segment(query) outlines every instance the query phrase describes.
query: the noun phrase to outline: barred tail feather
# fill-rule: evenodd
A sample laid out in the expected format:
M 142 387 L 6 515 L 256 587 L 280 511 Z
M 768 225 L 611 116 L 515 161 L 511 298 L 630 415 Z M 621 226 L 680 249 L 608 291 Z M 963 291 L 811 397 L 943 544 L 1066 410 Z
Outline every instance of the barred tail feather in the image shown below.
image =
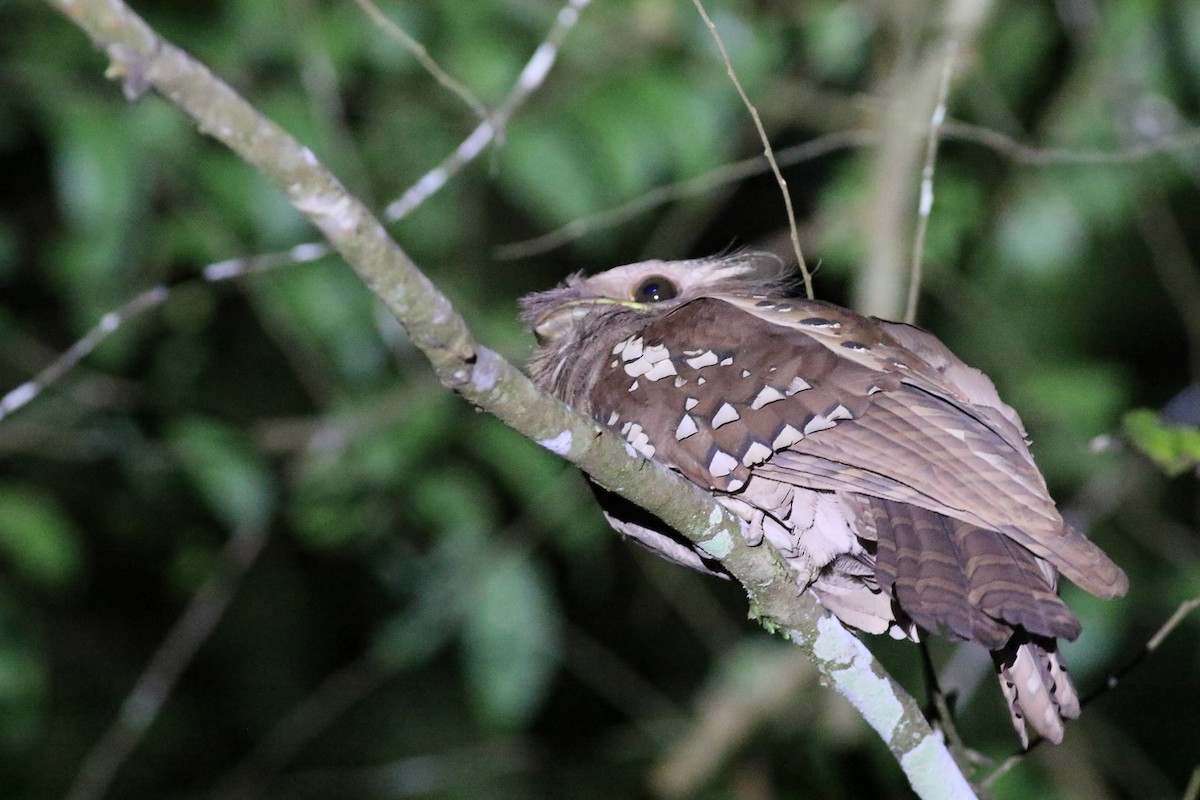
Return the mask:
M 1064 730 L 1063 719 L 1079 717 L 1080 707 L 1078 695 L 1052 639 L 1027 636 L 1018 632 L 1004 648 L 992 652 L 998 672 L 1001 689 L 1007 701 L 1014 728 L 1024 748 L 1030 746 L 1026 724 L 1038 734 L 1057 745 L 1062 741 Z

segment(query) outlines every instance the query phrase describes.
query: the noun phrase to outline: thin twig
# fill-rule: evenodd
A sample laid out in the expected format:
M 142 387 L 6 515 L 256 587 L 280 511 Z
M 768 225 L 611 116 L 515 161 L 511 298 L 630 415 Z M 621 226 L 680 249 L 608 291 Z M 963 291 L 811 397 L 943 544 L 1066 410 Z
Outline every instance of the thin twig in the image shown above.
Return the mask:
M 370 0 L 353 0 L 371 20 L 409 52 L 428 73 L 442 86 L 460 98 L 480 119 L 487 120 L 490 114 L 486 106 L 463 84 L 455 79 L 435 61 L 422 44 L 389 18 Z
M 101 342 L 118 329 L 123 323 L 147 310 L 161 305 L 168 297 L 166 286 L 158 285 L 140 293 L 117 309 L 104 314 L 96 325 L 34 377 L 0 397 L 0 421 L 27 404 L 38 396 L 43 389 L 59 379 L 73 368 Z
M 958 46 L 957 40 L 951 39 L 946 42 L 946 54 L 936 103 L 930 121 L 920 188 L 918 219 L 914 240 L 907 301 L 904 321 L 911 324 L 915 322 L 923 269 L 924 244 L 934 199 L 933 181 L 940 131 L 946 117 L 947 103 Z
M 501 245 L 492 253 L 496 259 L 504 260 L 528 257 L 548 252 L 585 236 L 617 226 L 643 213 L 671 202 L 704 193 L 770 171 L 770 165 L 759 155 L 715 168 L 700 176 L 658 187 L 616 207 L 575 219 L 554 230 L 537 237 Z M 1039 148 L 1024 144 L 1000 132 L 947 118 L 940 128 L 939 139 L 969 142 L 983 146 L 1017 163 L 1038 167 L 1069 165 L 1135 164 L 1156 155 L 1200 147 L 1200 129 L 1120 150 L 1109 151 L 1062 148 Z M 839 150 L 871 146 L 878 142 L 879 131 L 866 129 L 850 129 L 823 134 L 809 141 L 777 151 L 776 160 L 781 167 L 787 167 Z
M 1188 614 L 1200 607 L 1200 596 L 1181 603 L 1169 618 L 1147 642 L 1143 649 L 1122 668 L 1108 677 L 1104 683 L 1081 700 L 1081 707 L 1086 705 L 1115 688 L 1123 678 L 1140 665 L 1160 647 L 1165 639 L 1181 624 Z
M 1060 147 L 1037 147 L 1025 144 L 997 130 L 950 119 L 945 122 L 942 135 L 948 139 L 973 142 L 986 147 L 1018 163 L 1034 166 L 1077 165 L 1116 165 L 1137 163 L 1155 155 L 1200 147 L 1200 128 L 1112 150 Z
M 928 696 L 928 715 L 934 720 L 945 735 L 952 753 L 966 753 L 967 749 L 955 723 L 951 700 L 943 690 L 935 668 L 927 639 L 922 638 L 918 643 L 921 656 L 923 676 Z
M 120 768 L 132 753 L 158 715 L 182 673 L 219 622 L 246 574 L 260 553 L 266 538 L 266 525 L 246 524 L 235 532 L 224 547 L 217 561 L 192 597 L 183 613 L 168 633 L 122 704 L 117 717 L 88 754 L 79 770 L 67 795 L 67 800 L 95 800 L 105 795 Z
M 266 255 L 228 260 L 214 263 L 204 268 L 198 278 L 178 282 L 169 286 L 162 284 L 144 290 L 116 309 L 103 315 L 95 325 L 65 351 L 29 380 L 0 397 L 0 421 L 34 400 L 39 394 L 73 369 L 99 345 L 130 320 L 164 304 L 169 298 L 171 290 L 179 286 L 196 283 L 215 283 L 250 274 L 314 260 L 329 254 L 330 248 L 325 244 L 312 243 L 299 245 L 288 250 Z
M 793 250 L 803 279 L 806 295 L 810 299 L 814 298 L 812 279 L 801 250 L 798 229 L 789 190 L 775 157 L 773 150 L 757 109 L 747 95 L 737 75 L 722 38 L 715 24 L 707 12 L 701 0 L 693 0 L 694 4 L 711 34 L 726 67 L 727 73 L 739 96 L 752 117 L 757 132 L 764 149 L 764 155 L 769 163 L 784 200 Z
M 1132 663 L 1115 678 L 1110 678 L 1111 685 L 1105 688 L 1110 690 L 1119 678 L 1123 677 L 1139 662 L 1158 649 L 1167 636 L 1179 625 L 1188 614 L 1200 607 L 1200 597 L 1196 597 L 1182 603 L 1167 621 L 1151 638 L 1147 643 L 1142 656 Z M 1102 692 L 1097 691 L 1083 701 L 1086 702 Z
M 385 221 L 394 222 L 404 218 L 447 183 L 455 175 L 478 156 L 487 145 L 503 134 L 504 129 L 512 115 L 543 82 L 556 60 L 563 41 L 578 20 L 580 12 L 589 5 L 590 0 L 569 0 L 557 13 L 555 23 L 522 70 L 510 92 L 496 108 L 489 118 L 480 123 L 456 149 L 436 167 L 425 174 L 399 198 L 387 206 L 384 212 Z
M 588 234 L 614 227 L 644 212 L 673 201 L 706 193 L 706 192 L 770 170 L 769 163 L 765 164 L 762 156 L 754 156 L 718 168 L 700 176 L 658 187 L 622 205 L 576 219 L 550 232 L 537 237 L 499 246 L 494 252 L 496 258 L 505 260 L 532 256 L 552 250 Z M 776 152 L 776 164 L 790 166 L 843 149 L 864 146 L 874 141 L 875 132 L 866 130 L 849 130 L 825 134 L 803 143 Z

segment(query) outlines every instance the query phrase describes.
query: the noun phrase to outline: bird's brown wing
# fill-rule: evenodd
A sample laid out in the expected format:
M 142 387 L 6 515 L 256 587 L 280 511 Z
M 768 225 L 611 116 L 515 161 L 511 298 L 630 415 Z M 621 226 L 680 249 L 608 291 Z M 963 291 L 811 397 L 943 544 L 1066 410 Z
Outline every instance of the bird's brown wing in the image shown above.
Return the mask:
M 862 495 L 908 504 L 999 533 L 1048 561 L 1083 588 L 1104 598 L 1124 592 L 1125 576 L 1100 549 L 1063 523 L 1026 446 L 1018 419 L 988 388 L 963 379 L 965 367 L 927 334 L 908 328 L 897 337 L 883 324 L 821 302 L 720 296 L 695 300 L 655 320 L 615 348 L 588 397 L 594 417 L 621 433 L 637 451 L 661 460 L 694 481 L 723 492 L 738 493 L 753 474 L 802 487 Z

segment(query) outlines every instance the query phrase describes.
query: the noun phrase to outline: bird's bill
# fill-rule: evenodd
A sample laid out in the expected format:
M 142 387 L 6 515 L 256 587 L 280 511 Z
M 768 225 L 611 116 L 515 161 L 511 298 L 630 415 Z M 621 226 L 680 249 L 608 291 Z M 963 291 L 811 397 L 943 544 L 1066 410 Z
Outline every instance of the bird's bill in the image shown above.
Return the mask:
M 646 305 L 628 300 L 620 300 L 602 297 L 588 297 L 562 303 L 534 322 L 533 331 L 539 344 L 546 344 L 553 341 L 564 333 L 572 328 L 595 307 L 604 305 L 642 308 Z

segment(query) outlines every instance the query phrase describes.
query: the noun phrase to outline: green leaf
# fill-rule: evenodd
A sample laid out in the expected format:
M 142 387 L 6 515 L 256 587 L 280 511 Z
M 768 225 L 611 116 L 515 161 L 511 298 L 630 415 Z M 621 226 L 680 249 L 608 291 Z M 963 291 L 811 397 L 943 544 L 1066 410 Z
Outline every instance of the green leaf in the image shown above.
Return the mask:
M 1137 449 L 1152 460 L 1168 475 L 1175 476 L 1200 467 L 1200 427 L 1173 425 L 1162 420 L 1154 410 L 1138 409 L 1129 412 L 1123 417 L 1122 428 L 1126 439 Z
M 557 663 L 560 647 L 559 613 L 547 580 L 541 570 L 525 554 L 499 554 L 491 570 L 484 575 L 472 607 L 468 608 L 463 634 L 465 670 L 470 689 L 481 717 L 491 724 L 508 728 L 518 727 L 534 714 L 546 693 Z
M 60 588 L 68 584 L 78 572 L 82 562 L 82 551 L 79 534 L 73 522 L 64 512 L 54 498 L 40 493 L 16 487 L 2 487 L 0 491 L 0 555 L 28 579 L 51 588 Z
M 270 472 L 263 460 L 237 432 L 222 424 L 211 420 L 192 418 L 177 423 L 170 431 L 169 438 L 188 476 L 196 489 L 220 518 L 232 528 L 246 525 L 259 526 L 264 525 L 272 512 L 275 500 L 275 492 Z

